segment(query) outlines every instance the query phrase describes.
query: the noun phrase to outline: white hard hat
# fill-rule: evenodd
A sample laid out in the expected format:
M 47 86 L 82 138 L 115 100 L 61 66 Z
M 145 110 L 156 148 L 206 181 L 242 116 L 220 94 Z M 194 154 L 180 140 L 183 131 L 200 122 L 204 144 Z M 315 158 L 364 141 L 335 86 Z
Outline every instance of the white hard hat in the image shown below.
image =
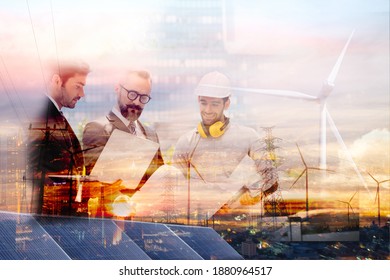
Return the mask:
M 223 74 L 219 72 L 215 71 L 207 74 L 203 76 L 199 82 L 197 87 L 195 90 L 195 94 L 198 96 L 203 96 L 219 98 L 224 98 L 230 96 L 230 82 L 228 78 Z

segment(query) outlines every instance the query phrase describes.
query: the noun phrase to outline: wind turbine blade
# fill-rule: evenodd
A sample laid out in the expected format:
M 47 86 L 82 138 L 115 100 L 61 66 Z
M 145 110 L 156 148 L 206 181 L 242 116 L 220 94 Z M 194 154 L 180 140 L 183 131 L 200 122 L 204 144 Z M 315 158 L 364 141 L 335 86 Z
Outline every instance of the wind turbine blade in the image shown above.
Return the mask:
M 332 130 L 338 142 L 343 149 L 348 159 L 356 173 L 361 182 L 369 194 L 370 194 L 370 192 L 365 181 L 357 167 L 356 164 L 353 159 L 341 136 L 332 118 L 327 110 L 326 111 L 327 119 Z
M 295 91 L 285 90 L 265 89 L 244 88 L 242 87 L 226 87 L 209 84 L 205 84 L 204 86 L 216 88 L 223 88 L 238 91 L 256 93 L 267 95 L 276 96 L 286 97 L 288 98 L 301 99 L 314 101 L 317 100 L 317 97 L 313 96 L 303 93 Z
M 236 87 L 231 88 L 234 90 L 241 91 L 245 91 L 263 94 L 268 95 L 285 97 L 292 98 L 297 98 L 307 100 L 314 100 L 318 99 L 314 96 L 313 96 L 303 93 L 295 91 L 288 90 L 284 90 L 264 89 L 248 89 Z
M 305 167 L 305 169 L 307 169 L 307 165 L 304 159 L 299 147 L 297 143 L 296 144 L 296 145 L 298 149 L 301 159 Z
M 347 202 L 339 200 L 336 200 L 342 203 L 346 203 L 347 205 Z
M 372 179 L 376 182 L 379 183 L 369 172 L 367 172 Z
M 327 79 L 328 84 L 334 84 L 334 82 L 339 71 L 342 61 L 344 57 L 349 44 L 353 36 L 354 32 L 354 30 L 353 30 L 339 57 L 338 58 L 338 59 Z
M 295 185 L 298 180 L 302 177 L 306 170 L 305 168 L 302 172 L 294 182 L 291 186 L 290 189 Z
M 356 191 L 351 198 L 350 197 L 349 204 L 353 199 L 355 195 L 356 195 L 358 191 Z
M 390 179 L 385 180 L 381 181 L 380 180 L 379 184 L 389 181 L 390 181 Z

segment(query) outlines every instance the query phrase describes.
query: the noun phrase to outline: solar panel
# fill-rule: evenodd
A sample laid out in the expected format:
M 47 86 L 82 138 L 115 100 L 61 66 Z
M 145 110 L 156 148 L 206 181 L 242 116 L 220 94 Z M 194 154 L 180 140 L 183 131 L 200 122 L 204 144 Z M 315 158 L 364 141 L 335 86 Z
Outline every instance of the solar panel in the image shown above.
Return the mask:
M 176 225 L 167 225 L 170 229 L 193 249 L 204 259 L 240 260 L 243 260 L 243 257 L 235 250 L 222 238 L 218 234 L 218 233 L 211 228 L 205 227 L 188 226 Z
M 145 251 L 151 259 L 156 260 L 199 260 L 203 258 L 186 243 L 169 229 L 165 224 L 149 223 L 126 221 L 124 224 L 124 231 L 136 244 Z
M 190 226 L 160 224 L 108 219 L 92 219 L 76 217 L 45 216 L 0 212 L 0 259 L 15 260 L 25 259 L 30 260 L 35 259 L 39 260 L 48 259 L 52 260 L 65 259 L 88 260 L 112 260 L 116 259 L 141 260 L 189 260 L 212 259 L 238 260 L 243 258 L 211 228 Z
M 37 217 L 36 219 L 70 257 L 77 260 L 113 260 L 115 259 L 150 260 L 150 257 L 137 246 L 123 231 L 113 220 L 101 219 L 95 219 L 68 217 Z
M 5 212 L 0 212 L 0 259 L 7 260 L 41 260 L 45 259 L 58 260 L 65 260 L 70 258 L 53 239 L 36 221 L 33 217 L 28 215 Z

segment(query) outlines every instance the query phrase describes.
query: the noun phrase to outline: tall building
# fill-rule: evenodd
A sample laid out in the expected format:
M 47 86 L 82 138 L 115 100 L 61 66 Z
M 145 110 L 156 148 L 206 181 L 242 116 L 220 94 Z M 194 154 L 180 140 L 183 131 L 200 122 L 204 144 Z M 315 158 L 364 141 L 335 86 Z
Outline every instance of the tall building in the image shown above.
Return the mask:
M 0 128 L 3 133 L 0 136 L 0 185 L 0 209 L 8 211 L 18 211 L 21 204 L 22 197 L 25 192 L 24 176 L 26 167 L 25 154 L 25 146 L 22 140 L 21 134 L 21 130 L 16 130 L 8 128 Z M 16 132 L 9 132 L 14 131 Z
M 251 258 L 257 254 L 256 251 L 257 247 L 256 243 L 253 242 L 251 238 L 248 238 L 248 239 L 242 242 L 241 247 L 241 254 L 245 257 Z

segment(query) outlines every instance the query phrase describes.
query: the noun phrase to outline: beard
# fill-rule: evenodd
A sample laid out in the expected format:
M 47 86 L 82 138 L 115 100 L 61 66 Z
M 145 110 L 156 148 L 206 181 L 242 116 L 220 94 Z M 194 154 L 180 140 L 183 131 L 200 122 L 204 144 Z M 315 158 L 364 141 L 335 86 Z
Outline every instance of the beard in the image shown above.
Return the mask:
M 72 99 L 69 98 L 69 94 L 70 95 L 62 85 L 61 90 L 61 103 L 62 107 L 70 108 L 71 109 L 75 108 L 76 104 L 80 99 L 80 98 L 81 97 L 77 96 Z
M 137 120 L 140 116 L 143 110 L 143 109 L 141 106 L 133 104 L 125 105 L 127 104 L 119 104 L 120 111 L 123 117 L 124 117 L 129 120 L 133 121 Z

